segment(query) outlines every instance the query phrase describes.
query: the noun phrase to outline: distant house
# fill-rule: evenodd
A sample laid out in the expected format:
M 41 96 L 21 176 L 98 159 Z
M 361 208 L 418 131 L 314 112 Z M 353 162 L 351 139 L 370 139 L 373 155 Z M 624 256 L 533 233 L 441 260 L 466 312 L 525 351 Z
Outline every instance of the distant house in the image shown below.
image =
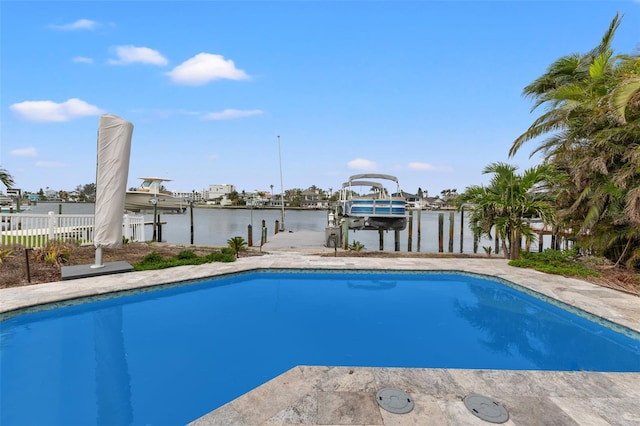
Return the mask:
M 236 191 L 235 185 L 229 184 L 212 184 L 207 191 L 203 194 L 203 198 L 207 204 L 213 204 L 225 206 L 226 205 L 230 205 L 229 194 Z
M 183 191 L 172 191 L 172 195 L 175 197 L 182 198 L 186 200 L 189 200 L 197 203 L 198 202 L 202 201 L 202 192 L 190 191 L 191 192 Z
M 314 208 L 319 209 L 328 207 L 328 202 L 324 198 L 320 191 L 316 189 L 309 188 L 301 192 L 301 199 L 300 206 L 304 208 Z
M 437 197 L 426 197 L 425 200 L 425 208 L 430 209 L 439 209 L 445 206 L 446 205 L 446 201 Z
M 283 199 L 282 194 L 273 194 L 270 198 L 270 200 L 269 205 L 273 207 L 281 207 L 282 205 L 282 201 Z M 285 197 L 284 202 L 285 207 L 289 206 L 290 204 Z
M 78 202 L 80 201 L 81 195 L 79 191 L 73 190 L 68 193 L 68 200 L 71 202 Z M 31 194 L 29 195 L 30 201 L 37 201 L 37 199 L 32 200 L 31 197 L 35 197 L 39 198 L 40 197 L 36 194 Z
M 407 203 L 407 207 L 411 209 L 422 209 L 423 207 L 423 200 L 417 195 L 404 192 L 401 193 L 404 197 Z

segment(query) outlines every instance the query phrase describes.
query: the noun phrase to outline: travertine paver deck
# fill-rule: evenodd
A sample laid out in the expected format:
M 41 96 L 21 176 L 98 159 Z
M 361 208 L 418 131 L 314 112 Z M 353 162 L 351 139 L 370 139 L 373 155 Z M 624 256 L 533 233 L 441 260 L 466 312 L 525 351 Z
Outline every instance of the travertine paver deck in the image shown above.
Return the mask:
M 194 419 L 195 425 L 271 425 L 304 424 L 363 425 L 489 425 L 473 415 L 465 408 L 462 398 L 469 393 L 484 394 L 502 402 L 510 412 L 509 425 L 640 425 L 640 373 L 562 372 L 526 371 L 320 367 L 299 366 L 199 419 Z M 321 233 L 283 234 L 275 237 L 262 249 L 271 253 L 263 256 L 241 258 L 232 264 L 217 263 L 198 266 L 188 266 L 159 271 L 136 272 L 107 276 L 0 290 L 0 313 L 45 303 L 250 270 L 268 268 L 405 270 L 434 270 L 463 271 L 500 277 L 634 330 L 640 333 L 640 298 L 590 284 L 584 281 L 545 274 L 530 270 L 509 267 L 505 260 L 496 258 L 458 259 L 322 257 L 312 253 L 321 251 Z M 375 400 L 376 391 L 384 387 L 398 387 L 409 393 L 415 401 L 415 410 L 405 415 L 392 414 L 379 407 Z

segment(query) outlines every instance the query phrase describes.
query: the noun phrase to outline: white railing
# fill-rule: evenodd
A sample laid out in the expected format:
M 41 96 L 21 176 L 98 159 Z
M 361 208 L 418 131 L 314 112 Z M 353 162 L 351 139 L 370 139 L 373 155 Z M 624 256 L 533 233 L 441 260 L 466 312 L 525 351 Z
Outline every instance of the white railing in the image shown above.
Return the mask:
M 36 248 L 45 246 L 48 241 L 57 240 L 78 242 L 83 245 L 92 245 L 94 236 L 94 214 L 57 214 L 50 212 L 46 214 L 12 213 L 0 214 L 1 239 L 0 246 L 23 246 L 27 248 Z M 145 242 L 144 216 L 135 216 L 124 214 L 123 219 L 123 238 L 130 242 Z

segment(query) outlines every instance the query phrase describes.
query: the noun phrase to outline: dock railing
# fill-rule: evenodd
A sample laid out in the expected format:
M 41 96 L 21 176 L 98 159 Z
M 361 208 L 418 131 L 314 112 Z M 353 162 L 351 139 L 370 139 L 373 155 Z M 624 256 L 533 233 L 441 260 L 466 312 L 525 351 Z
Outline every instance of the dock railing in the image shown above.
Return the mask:
M 50 212 L 46 214 L 12 213 L 0 213 L 1 242 L 0 246 L 22 246 L 26 248 L 39 248 L 45 246 L 50 241 L 73 241 L 83 245 L 92 245 L 94 241 L 94 222 L 95 218 L 93 214 L 57 214 Z M 128 242 L 145 242 L 145 227 L 144 216 L 136 216 L 125 214 L 123 218 L 123 238 Z

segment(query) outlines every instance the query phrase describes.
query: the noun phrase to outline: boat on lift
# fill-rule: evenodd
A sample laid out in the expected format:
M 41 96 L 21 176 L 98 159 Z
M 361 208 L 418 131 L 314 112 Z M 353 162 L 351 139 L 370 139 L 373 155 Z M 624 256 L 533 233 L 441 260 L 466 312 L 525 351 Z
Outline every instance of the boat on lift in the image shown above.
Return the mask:
M 156 177 L 141 177 L 142 182 L 139 187 L 126 191 L 125 202 L 125 210 L 132 212 L 137 212 L 150 211 L 155 209 L 165 211 L 181 213 L 185 212 L 190 200 L 186 198 L 176 196 L 164 187 L 163 182 L 169 182 L 171 179 Z
M 400 190 L 397 177 L 391 175 L 371 174 L 359 174 L 351 176 L 347 182 L 343 183 L 340 193 L 338 205 L 338 217 L 348 221 L 349 229 L 360 230 L 405 230 L 407 223 L 406 205 L 407 201 Z M 396 193 L 390 193 L 383 182 L 390 181 L 396 183 Z M 361 196 L 355 188 L 362 192 L 362 187 L 366 187 L 368 192 Z

